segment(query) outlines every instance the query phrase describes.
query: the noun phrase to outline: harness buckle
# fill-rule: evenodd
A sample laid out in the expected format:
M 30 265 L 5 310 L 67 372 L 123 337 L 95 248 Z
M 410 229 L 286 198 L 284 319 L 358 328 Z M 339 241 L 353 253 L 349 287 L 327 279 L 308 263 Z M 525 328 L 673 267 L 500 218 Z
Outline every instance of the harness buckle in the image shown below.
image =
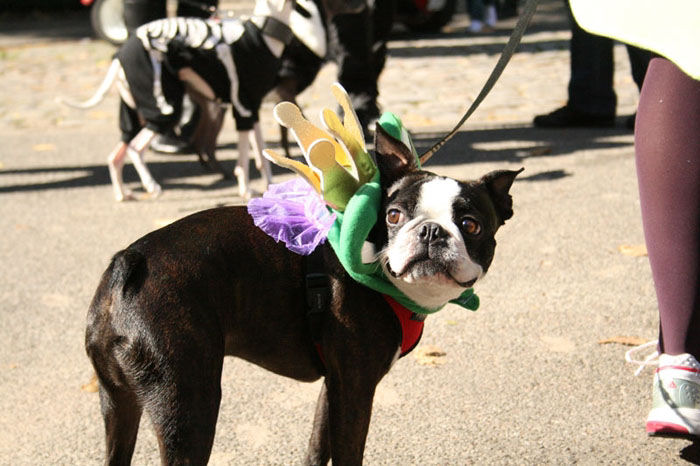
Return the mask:
M 322 273 L 308 273 L 306 276 L 306 292 L 307 304 L 309 308 L 308 314 L 324 313 L 329 307 L 330 301 L 330 286 L 328 276 Z

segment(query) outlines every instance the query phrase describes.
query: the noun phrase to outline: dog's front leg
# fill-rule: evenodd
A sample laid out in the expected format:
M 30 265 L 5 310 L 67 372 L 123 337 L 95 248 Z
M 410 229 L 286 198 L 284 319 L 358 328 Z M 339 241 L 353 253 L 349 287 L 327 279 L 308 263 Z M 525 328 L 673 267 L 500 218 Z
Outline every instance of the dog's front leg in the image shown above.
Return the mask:
M 155 197 L 159 196 L 162 190 L 159 184 L 155 181 L 143 160 L 143 154 L 146 148 L 156 134 L 148 128 L 143 128 L 128 144 L 127 153 L 135 168 L 139 176 L 143 186 L 146 191 Z
M 327 390 L 325 383 L 322 386 L 317 403 L 315 413 L 312 433 L 309 442 L 307 454 L 304 463 L 307 466 L 317 466 L 326 465 L 331 457 L 329 429 L 328 403 Z
M 343 376 L 339 372 L 329 371 L 325 381 L 327 389 L 328 405 L 328 429 L 332 462 L 333 465 L 361 465 L 370 421 L 372 406 L 377 380 L 373 380 L 364 374 L 357 377 L 357 372 Z
M 253 128 L 253 136 L 250 141 L 253 148 L 253 152 L 257 169 L 261 172 L 264 180 L 264 191 L 272 182 L 272 172 L 270 163 L 268 159 L 264 157 L 262 152 L 265 148 L 263 137 L 259 122 L 255 122 Z

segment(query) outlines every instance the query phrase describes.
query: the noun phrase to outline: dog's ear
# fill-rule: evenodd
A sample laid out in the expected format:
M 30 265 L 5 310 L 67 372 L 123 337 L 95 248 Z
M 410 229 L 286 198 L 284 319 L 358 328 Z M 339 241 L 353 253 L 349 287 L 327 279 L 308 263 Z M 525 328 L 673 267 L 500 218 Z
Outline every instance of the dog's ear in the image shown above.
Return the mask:
M 483 176 L 480 180 L 487 189 L 502 223 L 511 218 L 513 214 L 512 205 L 512 198 L 509 191 L 517 175 L 525 169 L 522 168 L 516 171 L 506 170 L 499 170 L 493 171 Z
M 418 169 L 416 157 L 404 143 L 388 134 L 378 123 L 375 134 L 375 149 L 376 161 L 384 186 L 388 186 L 394 181 L 402 177 L 410 172 Z

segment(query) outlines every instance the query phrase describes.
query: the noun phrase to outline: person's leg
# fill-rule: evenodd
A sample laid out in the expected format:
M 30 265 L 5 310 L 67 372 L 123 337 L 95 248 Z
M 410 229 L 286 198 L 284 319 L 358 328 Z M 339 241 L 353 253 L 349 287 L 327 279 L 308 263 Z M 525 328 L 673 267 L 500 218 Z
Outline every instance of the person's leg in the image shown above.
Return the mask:
M 477 20 L 483 22 L 485 15 L 485 6 L 483 0 L 467 0 L 467 11 L 471 21 Z
M 667 59 L 656 58 L 651 61 L 641 93 L 636 122 L 635 143 L 637 168 L 643 224 L 658 302 L 661 328 L 660 351 L 672 355 L 688 353 L 700 358 L 700 81 L 692 80 Z
M 470 20 L 468 31 L 472 33 L 488 32 L 492 32 L 492 29 L 486 25 L 487 15 L 487 8 L 485 0 L 467 0 L 467 10 Z
M 639 90 L 641 90 L 648 66 L 649 62 L 654 55 L 652 52 L 627 44 L 626 46 L 631 67 L 631 74 Z M 626 117 L 625 122 L 625 126 L 629 129 L 634 129 L 636 113 Z
M 613 58 L 613 43 L 611 39 L 591 34 L 582 29 L 571 16 L 570 18 L 572 33 L 570 48 L 570 57 L 571 71 L 568 92 L 569 99 L 568 104 L 573 110 L 583 114 L 608 117 L 614 117 L 616 109 L 616 97 L 613 86 L 614 63 Z
M 372 9 L 366 8 L 359 13 L 338 15 L 332 19 L 329 30 L 334 58 L 338 66 L 338 81 L 346 90 L 350 96 L 354 107 L 364 129 L 366 130 L 372 118 L 376 116 L 376 100 L 378 93 L 376 77 L 372 64 L 372 48 L 374 33 L 373 28 Z
M 640 96 L 635 133 L 635 148 L 642 217 L 652 273 L 656 290 L 660 320 L 659 352 L 659 366 L 654 375 L 652 395 L 652 408 L 646 420 L 646 431 L 650 436 L 700 438 L 700 406 L 697 402 L 697 395 L 700 391 L 700 364 L 695 357 L 700 357 L 700 81 L 692 80 L 667 59 L 655 58 L 650 63 Z
M 574 127 L 610 127 L 615 125 L 616 97 L 613 86 L 614 63 L 613 58 L 613 43 L 611 39 L 591 34 L 582 29 L 574 19 L 567 0 L 568 10 L 572 33 L 570 44 L 570 78 L 568 86 L 568 101 L 566 105 L 547 114 L 539 115 L 534 118 L 533 122 L 536 127 L 551 128 Z
M 487 26 L 494 27 L 498 21 L 497 8 L 495 0 L 484 0 L 485 11 L 484 16 L 484 20 Z
M 627 44 L 626 45 L 631 67 L 631 74 L 639 90 L 641 91 L 644 79 L 651 59 L 654 55 L 652 52 Z
M 166 17 L 166 0 L 124 0 L 124 18 L 127 29 L 131 32 L 143 24 L 162 18 Z

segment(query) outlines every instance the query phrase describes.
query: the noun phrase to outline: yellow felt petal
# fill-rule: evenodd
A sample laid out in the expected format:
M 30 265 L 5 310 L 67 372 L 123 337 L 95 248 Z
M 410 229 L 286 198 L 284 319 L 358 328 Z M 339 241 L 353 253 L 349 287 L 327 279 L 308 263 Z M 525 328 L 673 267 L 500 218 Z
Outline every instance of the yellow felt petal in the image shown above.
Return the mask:
M 310 146 L 316 141 L 320 139 L 333 140 L 333 137 L 328 133 L 317 127 L 304 118 L 299 108 L 291 102 L 281 102 L 275 106 L 273 113 L 275 118 L 281 125 L 286 127 L 291 130 L 298 144 L 307 157 Z
M 314 142 L 309 149 L 309 157 L 311 165 L 322 172 L 336 165 L 335 150 L 334 145 L 328 140 L 322 139 Z
M 342 211 L 344 210 L 349 200 L 359 187 L 357 180 L 344 168 L 336 161 L 333 151 L 333 147 L 329 140 L 321 140 L 314 143 L 311 147 L 309 153 L 309 157 L 314 169 L 321 172 L 321 186 L 323 199 L 329 205 L 337 210 Z
M 269 149 L 265 149 L 263 152 L 264 156 L 273 163 L 281 167 L 292 170 L 303 178 L 320 194 L 321 192 L 321 185 L 320 178 L 315 174 L 311 168 L 304 164 L 280 155 Z
M 359 148 L 361 150 L 360 143 L 349 133 L 341 123 L 336 113 L 329 109 L 323 109 L 321 116 L 326 128 L 335 136 L 341 140 L 350 153 L 350 157 L 343 150 L 340 155 L 336 154 L 338 163 L 352 171 L 355 172 L 355 166 L 354 162 L 351 158 Z
M 323 120 L 329 130 L 343 142 L 348 149 L 352 159 L 352 164 L 349 168 L 360 182 L 361 185 L 371 180 L 376 171 L 376 167 L 370 156 L 357 139 L 353 137 L 345 127 L 341 124 L 337 115 L 331 109 L 323 109 Z
M 344 119 L 343 123 L 345 127 L 359 142 L 364 151 L 366 150 L 366 146 L 362 129 L 360 125 L 359 120 L 350 100 L 349 96 L 344 88 L 338 83 L 334 83 L 331 88 L 333 95 L 341 106 L 344 113 Z

